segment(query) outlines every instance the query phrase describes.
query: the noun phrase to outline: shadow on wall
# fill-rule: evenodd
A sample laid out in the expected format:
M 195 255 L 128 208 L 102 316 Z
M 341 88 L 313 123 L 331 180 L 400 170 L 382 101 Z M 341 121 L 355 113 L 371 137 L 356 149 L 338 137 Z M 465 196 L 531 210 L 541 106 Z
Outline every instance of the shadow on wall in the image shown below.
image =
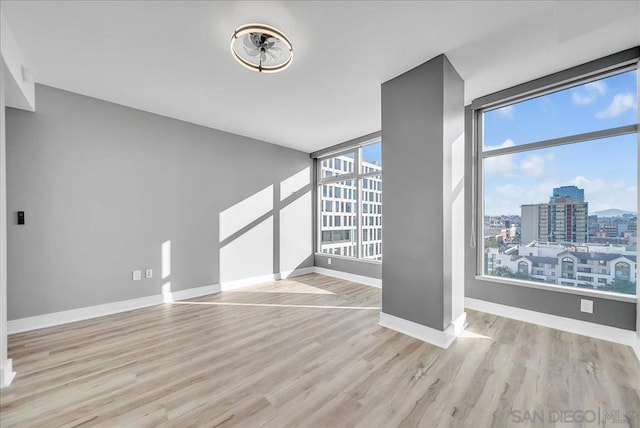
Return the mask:
M 243 280 L 251 282 L 285 278 L 311 258 L 312 254 L 311 188 L 310 167 L 307 167 L 275 185 L 268 186 L 219 213 L 219 240 L 218 245 L 219 269 L 218 282 L 223 290 L 241 286 Z M 161 245 L 161 292 L 165 303 L 174 302 L 171 279 L 172 269 L 172 240 L 166 240 Z
M 270 185 L 221 212 L 219 216 L 219 281 L 223 290 L 232 282 L 251 278 L 268 277 L 278 273 L 283 279 L 301 265 L 312 255 L 311 188 L 310 167 L 306 167 L 276 185 Z

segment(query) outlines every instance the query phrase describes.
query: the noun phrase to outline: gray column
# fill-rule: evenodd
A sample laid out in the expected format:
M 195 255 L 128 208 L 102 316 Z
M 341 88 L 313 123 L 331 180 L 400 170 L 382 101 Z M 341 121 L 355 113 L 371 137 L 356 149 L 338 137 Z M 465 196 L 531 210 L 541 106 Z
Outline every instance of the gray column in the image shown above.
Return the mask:
M 464 104 L 464 82 L 444 55 L 440 55 L 427 62 L 382 84 L 382 129 L 384 172 L 383 203 L 384 237 L 382 272 L 382 313 L 432 329 L 436 332 L 445 332 L 463 313 L 462 283 L 454 284 L 456 275 L 452 273 L 452 236 L 459 237 L 459 233 L 452 233 L 452 218 L 457 222 L 464 185 L 464 171 L 456 165 L 463 162 Z M 455 229 L 462 228 L 464 224 L 454 224 Z M 461 252 L 457 252 L 456 260 L 460 261 Z M 464 265 L 456 262 L 459 269 Z

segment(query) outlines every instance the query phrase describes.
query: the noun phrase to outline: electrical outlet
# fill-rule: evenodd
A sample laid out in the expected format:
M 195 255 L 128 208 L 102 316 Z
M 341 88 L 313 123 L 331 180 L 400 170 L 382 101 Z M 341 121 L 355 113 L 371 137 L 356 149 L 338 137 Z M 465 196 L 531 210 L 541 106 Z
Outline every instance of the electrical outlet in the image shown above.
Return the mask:
M 134 281 L 143 279 L 142 278 L 142 271 L 140 270 L 135 270 L 134 272 L 133 270 L 132 278 Z
M 152 278 L 153 276 L 153 274 L 152 269 L 146 269 L 145 272 L 145 278 L 148 279 Z
M 330 258 L 328 258 L 328 264 L 331 265 L 332 261 L 332 259 Z
M 581 312 L 590 313 L 592 314 L 593 312 L 593 300 L 581 299 L 581 306 L 580 308 Z

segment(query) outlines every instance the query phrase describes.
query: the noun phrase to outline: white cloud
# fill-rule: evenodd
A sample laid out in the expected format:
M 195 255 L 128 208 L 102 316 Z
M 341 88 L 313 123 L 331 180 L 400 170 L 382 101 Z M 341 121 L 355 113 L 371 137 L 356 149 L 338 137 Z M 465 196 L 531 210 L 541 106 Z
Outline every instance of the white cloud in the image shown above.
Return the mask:
M 520 164 L 520 170 L 527 176 L 534 177 L 538 177 L 542 175 L 544 171 L 545 163 L 548 162 L 544 157 L 537 155 L 528 155 Z
M 636 211 L 637 190 L 635 186 L 631 185 L 620 179 L 610 181 L 600 178 L 589 178 L 582 176 L 577 176 L 569 183 L 584 189 L 585 193 L 585 199 L 589 204 L 589 212 L 599 211 L 612 208 L 616 208 L 631 211 Z
M 504 107 L 503 107 L 496 110 L 499 114 L 512 120 L 515 116 L 515 106 L 513 105 L 509 105 Z
M 584 85 L 579 89 L 574 90 L 572 93 L 572 99 L 575 105 L 589 105 L 593 103 L 600 96 L 606 94 L 607 90 L 607 84 L 603 81 L 594 81 Z
M 539 177 L 544 175 L 546 165 L 555 161 L 555 155 L 552 151 L 544 155 L 532 154 L 525 155 L 521 154 L 509 154 L 492 157 L 486 159 L 484 165 L 484 173 L 489 176 L 496 176 L 509 178 L 518 176 L 533 177 Z M 486 146 L 484 151 L 516 146 L 512 139 L 508 139 L 498 146 Z
M 488 158 L 484 162 L 484 174 L 491 176 L 514 177 L 517 167 L 515 160 L 515 155 L 509 154 L 511 155 L 504 155 Z M 504 142 L 496 146 L 485 146 L 484 150 L 486 151 L 515 146 L 514 140 L 506 139 Z
M 551 182 L 536 182 L 536 184 L 528 185 L 509 183 L 497 186 L 492 189 L 487 189 L 487 197 L 485 197 L 485 212 L 490 215 L 507 214 L 515 214 L 520 215 L 521 210 L 520 207 L 522 205 L 548 202 L 551 190 L 555 185 Z
M 584 88 L 591 92 L 596 92 L 602 95 L 606 94 L 607 90 L 607 86 L 605 82 L 601 80 L 597 81 L 595 81 L 588 83 L 584 85 Z
M 589 105 L 593 103 L 597 97 L 593 94 L 584 94 L 584 95 L 577 92 L 573 92 L 572 95 L 572 99 L 575 105 Z
M 499 145 L 495 146 L 485 145 L 483 150 L 488 151 L 503 148 L 511 147 L 515 146 L 515 142 L 512 140 L 508 138 Z
M 636 211 L 637 187 L 622 180 L 608 180 L 600 178 L 588 178 L 584 176 L 577 176 L 569 182 L 562 182 L 552 179 L 532 180 L 526 183 L 505 182 L 504 184 L 485 189 L 485 211 L 488 215 L 511 214 L 520 214 L 520 205 L 548 202 L 554 187 L 573 184 L 585 190 L 585 199 L 589 204 L 588 209 L 590 213 L 607 209 L 614 208 L 630 211 Z
M 599 119 L 614 118 L 619 116 L 631 109 L 637 108 L 635 96 L 631 93 L 620 93 L 615 95 L 610 105 L 606 108 L 600 112 L 596 113 L 595 117 Z

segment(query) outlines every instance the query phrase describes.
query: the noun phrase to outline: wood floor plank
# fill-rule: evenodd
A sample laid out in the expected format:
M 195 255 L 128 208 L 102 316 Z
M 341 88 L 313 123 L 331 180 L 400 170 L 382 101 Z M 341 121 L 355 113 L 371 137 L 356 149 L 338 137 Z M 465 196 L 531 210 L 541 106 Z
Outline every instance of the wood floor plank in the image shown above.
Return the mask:
M 640 426 L 640 365 L 629 347 L 468 310 L 468 328 L 447 351 L 379 326 L 380 289 L 311 273 L 304 276 L 40 330 L 10 335 L 8 350 L 18 374 L 12 385 L 0 392 L 0 426 L 5 427 L 121 427 L 165 426 L 170 427 L 439 427 L 567 426 L 547 420 L 550 412 L 564 410 L 607 411 L 624 421 L 624 426 Z M 521 419 L 525 411 L 546 413 L 543 424 Z

